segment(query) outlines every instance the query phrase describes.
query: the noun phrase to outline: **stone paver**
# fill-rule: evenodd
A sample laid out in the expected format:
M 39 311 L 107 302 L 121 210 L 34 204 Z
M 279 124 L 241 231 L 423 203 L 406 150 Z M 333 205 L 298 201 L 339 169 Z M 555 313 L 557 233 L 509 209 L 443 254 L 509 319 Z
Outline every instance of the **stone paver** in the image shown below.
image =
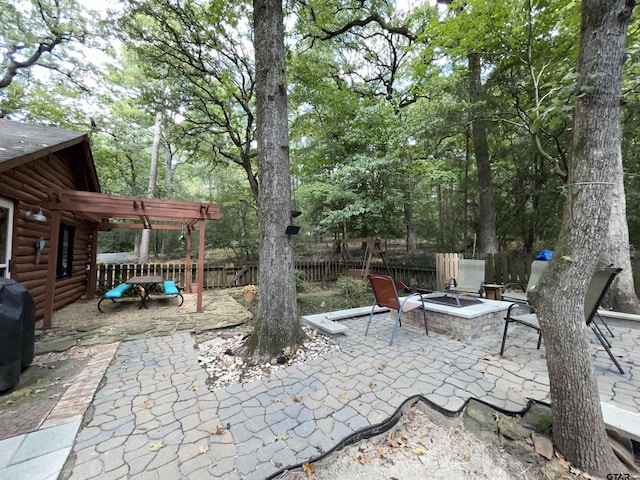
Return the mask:
M 387 346 L 390 322 L 374 321 L 368 337 L 363 336 L 365 317 L 343 321 L 350 328 L 343 337 L 334 339 L 341 348 L 305 365 L 290 366 L 262 380 L 212 391 L 207 389 L 205 372 L 198 366 L 192 337 L 186 333 L 122 343 L 105 377 L 106 383 L 96 394 L 94 401 L 95 414 L 78 436 L 74 450 L 77 456 L 70 479 L 86 479 L 91 476 L 124 475 L 131 479 L 154 478 L 233 478 L 254 480 L 267 478 L 284 468 L 311 460 L 359 430 L 388 419 L 409 396 L 421 394 L 440 407 L 454 411 L 461 409 L 468 398 L 476 397 L 503 409 L 519 411 L 525 407 L 529 398 L 549 402 L 549 387 L 543 348 L 536 351 L 536 337 L 522 327 L 511 330 L 504 358 L 498 358 L 500 336 L 496 335 L 466 344 L 434 333 L 427 337 L 418 327 L 405 326 L 400 329 L 393 346 Z M 627 372 L 620 376 L 593 338 L 594 368 L 602 389 L 602 400 L 622 408 L 637 410 L 640 398 L 637 367 L 640 363 L 640 354 L 637 350 L 640 330 L 617 328 L 614 349 Z M 216 436 L 217 427 L 230 428 Z

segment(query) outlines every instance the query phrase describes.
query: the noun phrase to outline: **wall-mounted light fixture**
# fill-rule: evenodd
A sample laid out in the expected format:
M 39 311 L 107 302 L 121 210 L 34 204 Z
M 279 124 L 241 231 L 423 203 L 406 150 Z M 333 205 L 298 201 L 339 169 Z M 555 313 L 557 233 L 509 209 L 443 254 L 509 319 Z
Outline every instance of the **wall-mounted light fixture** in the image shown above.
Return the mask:
M 31 207 L 30 210 L 25 213 L 26 220 L 30 220 L 40 222 L 45 222 L 47 221 L 47 217 L 43 214 L 41 206 L 36 208 L 40 208 L 38 212 L 34 212 L 34 207 Z
M 287 226 L 285 232 L 288 235 L 296 235 L 298 234 L 300 230 L 300 226 L 293 225 L 293 219 L 301 215 L 302 213 L 301 211 L 295 210 L 291 210 L 290 212 L 291 218 L 291 222 L 292 224 Z

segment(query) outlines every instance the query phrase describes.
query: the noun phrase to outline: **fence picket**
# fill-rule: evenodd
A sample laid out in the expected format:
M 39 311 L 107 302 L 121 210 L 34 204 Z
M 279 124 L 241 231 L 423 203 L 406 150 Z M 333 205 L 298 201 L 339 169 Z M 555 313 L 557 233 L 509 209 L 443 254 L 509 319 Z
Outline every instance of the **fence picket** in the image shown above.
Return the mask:
M 388 271 L 382 263 L 371 263 L 370 273 L 383 274 L 391 273 L 396 280 L 401 280 L 410 287 L 428 290 L 444 290 L 448 279 L 458 277 L 458 261 L 462 254 L 456 253 L 437 253 L 433 266 L 420 268 L 390 265 Z M 173 280 L 182 287 L 186 284 L 186 264 L 99 264 L 96 273 L 97 291 L 101 292 L 125 281 L 130 277 L 148 273 L 161 276 L 166 280 Z M 530 272 L 530 265 L 534 258 L 532 254 L 490 254 L 486 256 L 485 279 L 487 283 L 503 283 L 519 282 L 526 285 Z M 227 264 L 218 266 L 207 264 L 204 267 L 203 285 L 205 289 L 216 288 L 225 288 L 235 279 L 235 285 L 258 284 L 258 264 L 231 265 Z M 360 271 L 363 265 L 359 262 L 331 261 L 318 262 L 303 261 L 295 263 L 295 269 L 305 272 L 305 279 L 310 282 L 334 281 L 351 270 Z M 191 264 L 192 285 L 197 283 L 197 264 Z

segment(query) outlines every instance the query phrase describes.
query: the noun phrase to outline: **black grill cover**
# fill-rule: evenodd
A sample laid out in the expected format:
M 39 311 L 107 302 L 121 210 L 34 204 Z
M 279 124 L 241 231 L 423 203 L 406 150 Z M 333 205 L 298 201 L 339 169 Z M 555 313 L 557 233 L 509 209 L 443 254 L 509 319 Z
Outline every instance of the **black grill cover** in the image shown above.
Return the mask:
M 20 372 L 32 363 L 34 356 L 35 326 L 35 303 L 25 287 L 14 280 L 6 278 L 0 278 L 0 391 L 11 389 L 18 383 Z

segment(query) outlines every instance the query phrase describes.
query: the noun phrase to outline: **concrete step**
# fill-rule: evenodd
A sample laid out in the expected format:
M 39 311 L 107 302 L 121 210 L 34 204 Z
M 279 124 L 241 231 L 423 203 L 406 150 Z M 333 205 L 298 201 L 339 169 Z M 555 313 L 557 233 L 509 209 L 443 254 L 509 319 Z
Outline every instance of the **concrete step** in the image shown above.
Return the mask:
M 640 442 L 640 413 L 624 409 L 615 405 L 605 402 L 601 402 L 602 411 L 605 424 L 608 428 L 613 428 L 629 438 Z
M 356 308 L 318 314 L 304 316 L 302 317 L 303 323 L 317 329 L 325 334 L 334 335 L 344 333 L 350 329 L 346 326 L 336 322 L 340 320 L 362 316 L 369 315 L 371 311 L 371 307 L 360 307 Z M 387 311 L 390 309 L 377 307 L 374 313 L 382 313 Z

